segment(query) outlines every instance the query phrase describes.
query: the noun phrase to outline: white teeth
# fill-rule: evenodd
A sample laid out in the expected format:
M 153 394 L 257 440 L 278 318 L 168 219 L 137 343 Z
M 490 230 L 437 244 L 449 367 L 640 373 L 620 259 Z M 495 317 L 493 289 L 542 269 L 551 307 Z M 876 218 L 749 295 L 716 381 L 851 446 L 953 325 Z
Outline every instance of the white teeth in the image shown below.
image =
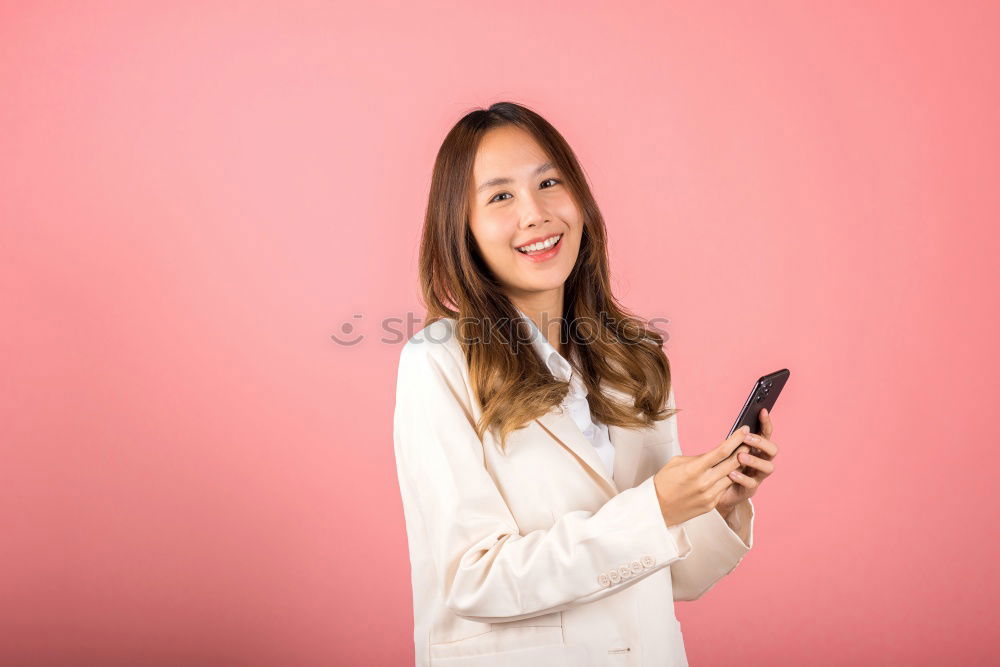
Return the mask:
M 552 237 L 544 242 L 541 242 L 517 248 L 520 252 L 527 254 L 528 253 L 552 247 L 556 243 L 561 239 L 562 234 Z

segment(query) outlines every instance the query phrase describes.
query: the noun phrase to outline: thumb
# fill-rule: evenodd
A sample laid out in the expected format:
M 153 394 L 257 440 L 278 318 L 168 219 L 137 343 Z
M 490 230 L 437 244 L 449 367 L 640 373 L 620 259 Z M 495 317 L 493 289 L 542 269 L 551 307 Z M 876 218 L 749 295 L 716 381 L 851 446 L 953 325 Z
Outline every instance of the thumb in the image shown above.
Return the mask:
M 742 442 L 745 437 L 749 432 L 749 426 L 743 426 L 737 430 L 731 435 L 720 443 L 717 447 L 710 450 L 701 456 L 704 469 L 706 470 L 727 459 Z

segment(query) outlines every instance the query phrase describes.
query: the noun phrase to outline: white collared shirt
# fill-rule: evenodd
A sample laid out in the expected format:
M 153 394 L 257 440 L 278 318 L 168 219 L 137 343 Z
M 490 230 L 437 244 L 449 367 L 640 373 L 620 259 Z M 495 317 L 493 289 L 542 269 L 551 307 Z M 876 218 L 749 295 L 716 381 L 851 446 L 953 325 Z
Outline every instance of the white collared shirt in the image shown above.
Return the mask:
M 591 416 L 586 386 L 567 360 L 551 345 L 532 320 L 519 309 L 516 309 L 528 323 L 532 333 L 532 346 L 554 376 L 561 380 L 570 382 L 570 389 L 562 404 L 583 434 L 591 443 L 604 463 L 609 475 L 613 474 L 615 450 L 611 442 L 608 427 L 600 422 L 594 422 Z

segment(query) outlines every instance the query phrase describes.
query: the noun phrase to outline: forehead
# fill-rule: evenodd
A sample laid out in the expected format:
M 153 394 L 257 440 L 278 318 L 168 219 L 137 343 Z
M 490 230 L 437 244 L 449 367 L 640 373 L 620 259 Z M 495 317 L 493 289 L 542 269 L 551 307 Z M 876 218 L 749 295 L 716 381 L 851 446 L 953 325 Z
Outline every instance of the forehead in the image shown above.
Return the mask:
M 490 129 L 483 137 L 478 148 L 474 165 L 474 177 L 477 184 L 489 178 L 503 176 L 517 177 L 523 173 L 528 174 L 537 166 L 549 160 L 548 156 L 530 133 L 514 125 Z

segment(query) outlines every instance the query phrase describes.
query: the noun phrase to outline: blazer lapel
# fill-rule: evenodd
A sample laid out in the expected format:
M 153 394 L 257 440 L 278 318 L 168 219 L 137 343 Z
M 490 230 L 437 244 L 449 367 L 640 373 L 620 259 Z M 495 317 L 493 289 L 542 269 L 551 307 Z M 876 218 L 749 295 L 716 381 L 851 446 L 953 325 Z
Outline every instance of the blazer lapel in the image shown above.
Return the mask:
M 644 440 L 642 430 L 628 429 L 612 425 L 608 426 L 610 439 L 615 450 L 613 475 L 609 475 L 603 462 L 590 441 L 586 438 L 566 411 L 561 406 L 536 419 L 536 420 L 552 437 L 569 450 L 580 460 L 589 475 L 611 496 L 617 495 L 621 490 L 634 486 Z M 602 391 L 627 404 L 632 400 L 623 393 L 609 387 L 602 386 Z
M 564 409 L 557 407 L 536 420 L 552 437 L 569 450 L 579 459 L 595 482 L 599 485 L 611 496 L 615 496 L 619 492 L 612 477 L 607 472 L 603 462 L 600 458 L 592 444 L 583 434 L 570 416 Z
M 618 489 L 622 490 L 636 486 L 636 475 L 640 461 L 644 439 L 641 431 L 621 427 L 609 424 L 609 435 L 615 450 L 614 461 L 614 481 Z
M 613 478 L 617 488 L 621 490 L 635 486 L 637 473 L 644 442 L 644 431 L 626 428 L 613 425 L 608 425 L 610 439 L 615 450 L 614 461 L 614 473 Z M 633 402 L 632 398 L 625 393 L 602 384 L 602 392 L 615 398 L 620 402 L 630 406 Z

